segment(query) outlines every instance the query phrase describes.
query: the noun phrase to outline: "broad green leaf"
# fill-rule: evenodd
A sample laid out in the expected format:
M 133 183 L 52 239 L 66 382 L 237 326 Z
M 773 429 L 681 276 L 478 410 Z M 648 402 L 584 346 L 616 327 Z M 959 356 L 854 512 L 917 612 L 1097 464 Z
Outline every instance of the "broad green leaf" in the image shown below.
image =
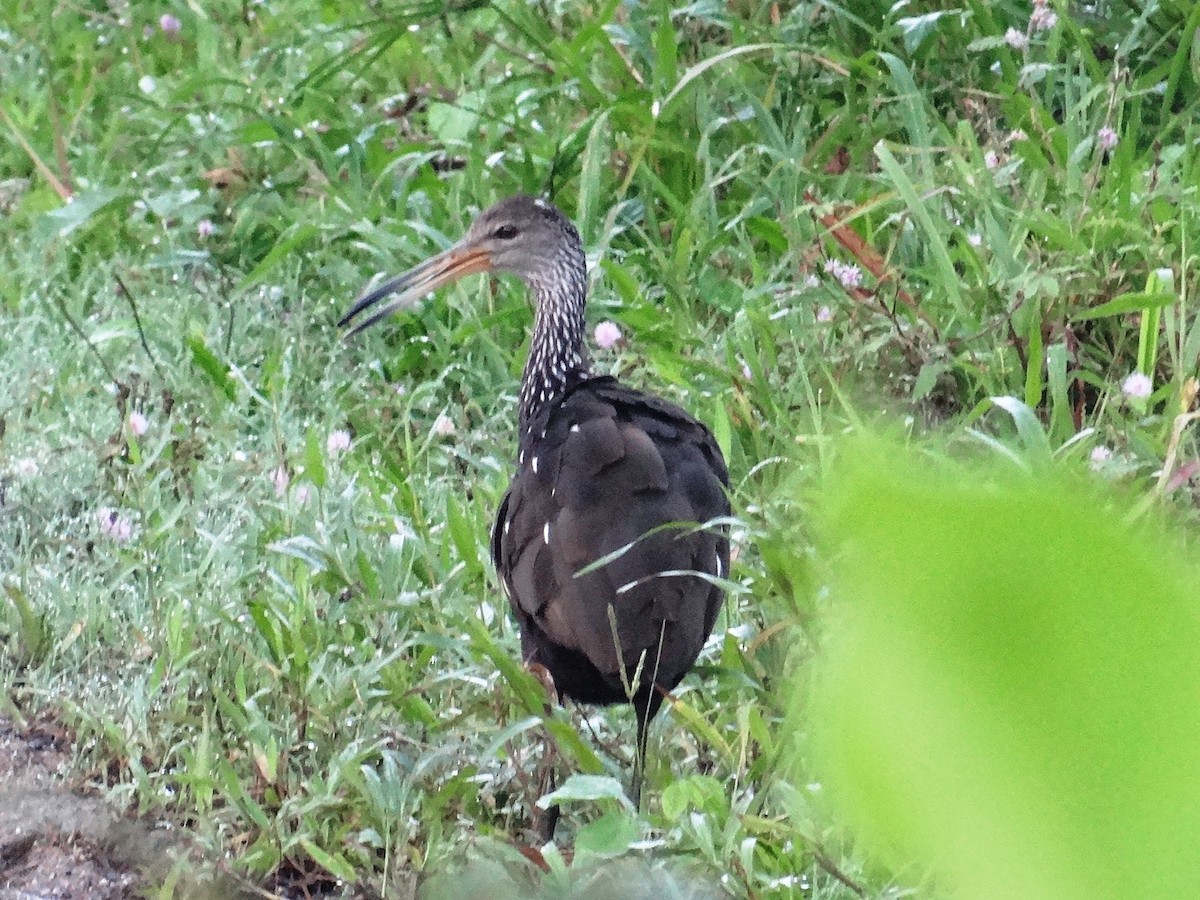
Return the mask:
M 729 806 L 724 785 L 712 776 L 704 775 L 692 775 L 671 781 L 663 790 L 661 800 L 663 814 L 669 820 L 677 820 L 689 811 L 716 813 Z
M 317 226 L 310 224 L 294 225 L 286 230 L 271 249 L 247 276 L 238 284 L 237 291 L 243 291 L 264 279 L 275 267 L 292 253 L 296 248 L 312 239 L 319 231 Z
M 880 140 L 873 149 L 883 172 L 894 186 L 923 233 L 930 255 L 942 278 L 942 284 L 948 298 L 963 319 L 970 320 L 960 288 L 958 276 L 942 231 L 935 222 L 930 212 L 928 198 L 920 193 L 917 187 L 886 144 Z
M 324 452 L 320 435 L 315 427 L 310 427 L 306 433 L 304 458 L 305 462 L 305 476 L 318 488 L 324 488 L 326 484 L 326 472 Z
M 898 18 L 896 24 L 901 31 L 906 51 L 911 54 L 918 50 L 925 40 L 936 32 L 938 21 L 945 16 L 962 16 L 962 12 L 956 9 L 931 12 L 915 16 Z
M 213 351 L 209 349 L 202 332 L 197 329 L 192 329 L 186 338 L 186 342 L 191 352 L 193 361 L 201 371 L 205 373 L 214 386 L 219 390 L 230 400 L 235 402 L 237 395 L 236 384 L 229 374 L 229 367 L 219 359 Z
M 97 188 L 85 193 L 77 194 L 61 207 L 46 213 L 43 219 L 54 227 L 59 237 L 65 237 L 86 224 L 95 216 L 117 201 L 126 197 L 123 192 L 106 188 Z
M 660 108 L 660 112 L 664 112 L 674 99 L 694 80 L 711 68 L 738 56 L 782 46 L 777 44 L 762 43 L 744 45 L 725 50 L 712 56 L 689 68 L 672 89 L 663 99 Z
M 1175 301 L 1176 297 L 1172 294 L 1164 293 L 1148 293 L 1141 292 L 1123 294 L 1111 300 L 1088 309 L 1070 317 L 1076 322 L 1125 314 L 1131 312 L 1164 307 Z
M 446 514 L 449 534 L 459 557 L 466 565 L 469 572 L 480 577 L 484 575 L 475 538 L 475 527 L 464 512 L 454 494 L 448 493 L 446 499 Z
M 1156 368 L 1161 317 L 1161 306 L 1152 306 L 1145 309 L 1141 318 L 1139 338 L 1137 371 L 1147 374 L 1153 378 Z M 1163 293 L 1173 295 L 1174 276 L 1171 268 L 1164 268 L 1150 272 L 1144 290 L 1148 294 Z
M 301 837 L 300 844 L 315 862 L 332 875 L 348 883 L 353 883 L 356 879 L 356 873 L 354 867 L 342 856 L 332 854 L 322 849 L 310 839 Z
M 560 788 L 539 799 L 538 805 L 544 808 L 566 801 L 581 801 L 614 800 L 619 801 L 626 809 L 632 809 L 632 805 L 626 796 L 624 788 L 618 780 L 610 776 L 572 774 Z
M 936 384 L 939 376 L 949 368 L 943 363 L 937 362 L 923 364 L 918 374 L 912 392 L 912 401 L 917 402 L 927 397 Z
M 478 109 L 482 103 L 482 97 L 476 92 L 465 92 L 453 103 L 434 102 L 430 104 L 428 116 L 430 130 L 441 144 L 467 141 L 476 127 L 479 119 Z
M 1040 405 L 1044 386 L 1042 374 L 1044 357 L 1043 322 L 1040 304 L 1035 303 L 1030 305 L 1031 314 L 1028 322 L 1027 361 L 1024 400 L 1026 406 L 1035 409 Z
M 43 613 L 38 612 L 24 591 L 14 584 L 7 584 L 4 588 L 5 592 L 18 613 L 19 628 L 14 629 L 19 640 L 18 655 L 23 663 L 36 664 L 43 661 L 48 635 Z
M 628 852 L 631 844 L 641 838 L 641 829 L 637 819 L 627 812 L 611 811 L 582 827 L 576 835 L 574 845 L 577 853 L 603 857 L 616 857 Z
M 1032 408 L 1015 397 L 990 397 L 991 403 L 1008 413 L 1013 420 L 1019 437 L 1026 450 L 1037 457 L 1038 461 L 1043 461 L 1051 456 L 1051 449 L 1048 437 L 1040 421 Z
M 267 549 L 303 562 L 307 566 L 314 572 L 324 571 L 329 565 L 328 552 L 319 542 L 306 535 L 297 535 L 267 544 Z
M 145 196 L 144 201 L 148 210 L 155 216 L 165 219 L 177 214 L 179 210 L 187 207 L 201 197 L 200 191 L 193 189 L 178 189 Z

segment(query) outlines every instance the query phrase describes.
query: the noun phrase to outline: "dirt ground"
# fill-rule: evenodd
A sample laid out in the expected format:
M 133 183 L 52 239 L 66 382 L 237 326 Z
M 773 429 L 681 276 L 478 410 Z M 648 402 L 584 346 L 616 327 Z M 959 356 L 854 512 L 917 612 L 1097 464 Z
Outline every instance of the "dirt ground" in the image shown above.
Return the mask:
M 107 900 L 137 896 L 140 878 L 133 860 L 121 851 L 127 826 L 101 799 L 72 791 L 62 772 L 68 759 L 66 736 L 50 724 L 19 730 L 11 720 L 0 716 L 0 900 L 58 900 L 62 898 L 89 898 Z
M 164 896 L 189 900 L 240 900 L 246 898 L 287 900 L 323 896 L 303 874 L 277 876 L 268 887 L 251 886 L 235 879 L 189 850 L 188 836 L 158 824 L 121 815 L 102 798 L 71 779 L 68 773 L 72 736 L 50 718 L 22 727 L 0 714 L 0 900 L 115 900 L 159 896 L 165 882 L 172 882 Z M 371 896 L 355 892 L 355 898 Z

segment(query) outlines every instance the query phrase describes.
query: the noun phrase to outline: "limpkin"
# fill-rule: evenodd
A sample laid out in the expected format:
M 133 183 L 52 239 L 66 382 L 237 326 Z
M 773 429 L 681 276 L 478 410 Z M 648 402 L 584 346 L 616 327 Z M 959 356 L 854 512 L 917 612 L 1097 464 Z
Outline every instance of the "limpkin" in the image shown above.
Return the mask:
M 536 299 L 534 331 L 518 397 L 519 432 L 516 471 L 499 508 L 491 536 L 492 557 L 519 627 L 525 664 L 544 666 L 559 694 L 589 704 L 632 703 L 638 724 L 633 796 L 639 802 L 648 726 L 665 697 L 691 668 L 711 631 L 724 595 L 719 583 L 729 574 L 729 540 L 722 519 L 729 515 L 727 466 L 710 430 L 675 404 L 590 372 L 583 338 L 587 264 L 579 234 L 571 221 L 549 202 L 521 195 L 504 200 L 481 213 L 460 242 L 399 276 L 367 290 L 340 323 L 344 327 L 371 309 L 372 315 L 355 323 L 356 332 L 469 273 L 512 272 L 524 281 Z

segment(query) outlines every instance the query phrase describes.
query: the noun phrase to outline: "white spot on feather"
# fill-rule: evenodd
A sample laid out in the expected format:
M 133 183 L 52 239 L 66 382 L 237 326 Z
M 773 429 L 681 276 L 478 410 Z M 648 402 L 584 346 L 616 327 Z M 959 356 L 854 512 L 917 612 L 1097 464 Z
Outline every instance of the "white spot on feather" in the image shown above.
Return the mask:
M 578 424 L 574 424 L 569 429 L 570 433 L 577 433 L 581 430 Z
M 548 521 L 544 524 L 543 531 L 543 536 L 544 542 L 548 545 L 550 541 L 550 522 Z
M 719 552 L 715 553 L 716 559 L 716 577 L 719 578 L 723 577 L 723 564 Z
M 519 465 L 523 465 L 525 452 L 523 449 L 519 452 L 518 463 Z
M 503 532 L 506 536 L 509 533 L 511 524 L 511 518 L 505 520 L 503 527 Z
M 538 470 L 538 462 L 539 458 L 537 456 L 533 456 L 531 460 L 531 467 L 534 474 L 537 474 Z

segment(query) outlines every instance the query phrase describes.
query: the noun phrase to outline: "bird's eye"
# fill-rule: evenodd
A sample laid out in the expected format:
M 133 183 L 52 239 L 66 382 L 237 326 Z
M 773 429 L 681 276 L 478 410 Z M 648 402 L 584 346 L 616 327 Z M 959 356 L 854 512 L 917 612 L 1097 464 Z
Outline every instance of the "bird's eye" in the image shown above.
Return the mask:
M 510 240 L 516 238 L 518 234 L 518 229 L 515 225 L 509 224 L 498 226 L 493 233 L 493 237 L 504 240 Z

